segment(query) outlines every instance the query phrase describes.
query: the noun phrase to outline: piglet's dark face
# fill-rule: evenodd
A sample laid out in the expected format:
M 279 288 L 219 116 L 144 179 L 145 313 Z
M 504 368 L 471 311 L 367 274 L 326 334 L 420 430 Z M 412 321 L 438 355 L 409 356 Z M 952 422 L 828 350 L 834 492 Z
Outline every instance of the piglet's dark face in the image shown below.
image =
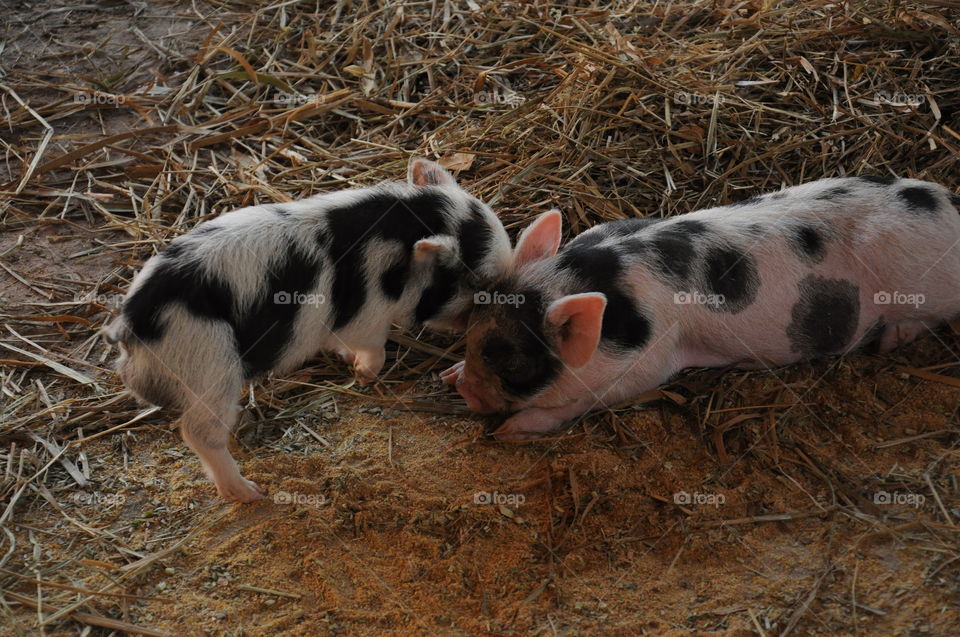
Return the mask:
M 512 293 L 495 293 L 486 298 L 493 303 L 504 303 L 493 307 L 478 308 L 474 311 L 468 332 L 465 362 L 457 387 L 472 409 L 482 412 L 511 412 L 531 406 L 559 406 L 554 402 L 570 398 L 550 392 L 577 375 L 577 370 L 587 365 L 592 359 L 600 341 L 606 298 L 600 293 L 581 293 L 564 296 L 548 303 L 536 288 L 528 287 Z
M 493 286 L 493 290 L 480 292 L 475 297 L 475 305 L 469 321 L 465 362 L 457 383 L 457 389 L 472 409 L 484 413 L 516 411 L 529 405 L 559 380 L 565 369 L 582 367 L 588 363 L 598 345 L 606 298 L 600 293 L 583 293 L 552 300 L 543 279 L 524 285 L 524 272 L 537 263 L 542 264 L 556 255 L 561 238 L 561 214 L 553 210 L 539 216 L 520 236 L 513 257 L 512 274 Z
M 473 410 L 483 413 L 508 412 L 519 408 L 552 383 L 560 373 L 562 365 L 550 346 L 551 335 L 544 333 L 543 301 L 539 293 L 530 289 L 512 292 L 480 293 L 477 298 L 487 304 L 478 304 L 471 315 L 468 332 L 464 371 L 457 389 Z

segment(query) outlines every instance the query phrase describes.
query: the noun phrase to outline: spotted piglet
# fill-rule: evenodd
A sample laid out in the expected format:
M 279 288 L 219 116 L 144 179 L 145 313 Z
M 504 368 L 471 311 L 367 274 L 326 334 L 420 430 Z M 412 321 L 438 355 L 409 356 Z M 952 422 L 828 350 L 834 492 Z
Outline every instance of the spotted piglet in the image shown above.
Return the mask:
M 373 187 L 324 194 L 292 203 L 255 206 L 238 210 L 204 223 L 174 241 L 146 263 L 133 282 L 118 317 L 106 330 L 107 339 L 121 346 L 119 370 L 128 388 L 144 401 L 182 411 L 180 428 L 184 440 L 198 455 L 223 498 L 244 502 L 263 497 L 256 484 L 243 478 L 226 445 L 239 414 L 238 402 L 244 382 L 271 371 L 281 373 L 294 369 L 320 350 L 338 351 L 363 379 L 375 377 L 385 361 L 384 346 L 391 324 L 446 328 L 462 324 L 477 289 L 504 274 L 512 258 L 509 239 L 500 221 L 488 207 L 458 187 L 452 176 L 437 164 L 417 158 L 409 166 L 408 183 L 390 182 Z
M 443 373 L 476 412 L 515 412 L 494 433 L 500 439 L 524 439 L 549 430 L 597 406 L 616 404 L 660 385 L 684 368 L 733 366 L 743 369 L 767 368 L 854 350 L 885 352 L 945 320 L 960 315 L 960 198 L 937 184 L 909 179 L 853 177 L 815 181 L 732 205 L 703 210 L 667 219 L 633 219 L 603 224 L 582 233 L 557 253 L 561 235 L 561 214 L 552 211 L 538 218 L 520 238 L 515 253 L 515 269 L 498 283 L 490 298 L 508 301 L 475 306 L 470 320 L 465 360 Z

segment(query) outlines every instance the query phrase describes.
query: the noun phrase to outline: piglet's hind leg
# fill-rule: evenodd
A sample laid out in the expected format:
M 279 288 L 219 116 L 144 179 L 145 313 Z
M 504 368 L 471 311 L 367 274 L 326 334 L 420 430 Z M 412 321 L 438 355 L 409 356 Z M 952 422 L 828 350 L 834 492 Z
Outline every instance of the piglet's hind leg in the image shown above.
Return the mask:
M 187 445 L 198 455 L 207 474 L 214 482 L 221 497 L 227 500 L 245 503 L 264 498 L 264 493 L 255 483 L 243 477 L 235 460 L 230 453 L 227 446 L 230 435 L 239 417 L 239 407 L 235 404 L 225 404 L 216 405 L 203 402 L 196 402 L 183 413 L 180 427 L 182 436 Z
M 900 346 L 911 342 L 917 338 L 927 327 L 922 321 L 913 319 L 903 321 L 888 325 L 884 331 L 880 340 L 879 349 L 880 353 L 886 353 Z

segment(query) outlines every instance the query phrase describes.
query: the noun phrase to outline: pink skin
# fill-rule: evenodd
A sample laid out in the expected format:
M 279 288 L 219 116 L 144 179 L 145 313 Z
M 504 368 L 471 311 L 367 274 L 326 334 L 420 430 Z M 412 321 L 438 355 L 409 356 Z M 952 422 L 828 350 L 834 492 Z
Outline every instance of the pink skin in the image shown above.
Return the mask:
M 500 398 L 484 388 L 490 386 L 478 378 L 467 365 L 467 361 L 461 361 L 443 372 L 440 377 L 448 384 L 454 385 L 458 392 L 467 402 L 469 408 L 479 413 L 500 413 L 514 411 L 493 434 L 496 439 L 504 441 L 520 441 L 530 439 L 555 429 L 565 422 L 598 407 L 618 403 L 666 381 L 670 377 L 655 365 L 646 366 L 633 359 L 618 359 L 599 352 L 594 353 L 588 364 L 576 370 L 565 361 L 565 372 L 557 382 L 537 397 L 537 404 L 525 405 Z M 651 346 L 649 356 L 669 359 L 673 356 L 669 350 L 676 342 L 671 339 L 665 339 Z
M 675 290 L 641 263 L 627 271 L 627 287 L 641 300 L 656 329 L 643 349 L 613 356 L 596 347 L 606 301 L 601 293 L 564 295 L 564 283 L 550 263 L 560 241 L 560 218 L 543 215 L 522 235 L 515 252 L 515 275 L 540 290 L 545 299 L 554 299 L 546 311 L 544 327 L 549 347 L 564 365 L 559 378 L 543 391 L 522 401 L 508 396 L 477 353 L 483 332 L 509 326 L 475 323 L 468 332 L 466 359 L 441 373 L 442 380 L 456 388 L 472 410 L 487 413 L 513 413 L 493 434 L 499 440 L 520 440 L 536 437 L 592 409 L 621 402 L 660 385 L 685 368 L 733 366 L 743 369 L 767 369 L 804 360 L 789 337 L 799 282 L 809 275 L 854 282 L 859 290 L 859 314 L 853 337 L 842 353 L 854 351 L 881 317 L 886 325 L 879 342 L 880 353 L 913 340 L 926 329 L 960 313 L 960 247 L 954 248 L 960 236 L 960 215 L 946 213 L 924 226 L 880 197 L 853 202 L 844 214 L 829 217 L 831 242 L 825 254 L 813 265 L 793 256 L 775 224 L 770 235 L 755 240 L 750 249 L 761 283 L 755 300 L 739 312 L 722 313 L 701 304 L 676 301 Z M 686 219 L 702 219 L 717 231 L 742 240 L 744 226 L 738 226 L 737 211 L 713 210 L 687 214 Z M 796 190 L 788 204 L 773 204 L 766 210 L 751 209 L 750 214 L 793 214 L 818 193 L 815 189 Z M 891 303 L 876 299 L 893 290 L 923 296 L 923 303 Z

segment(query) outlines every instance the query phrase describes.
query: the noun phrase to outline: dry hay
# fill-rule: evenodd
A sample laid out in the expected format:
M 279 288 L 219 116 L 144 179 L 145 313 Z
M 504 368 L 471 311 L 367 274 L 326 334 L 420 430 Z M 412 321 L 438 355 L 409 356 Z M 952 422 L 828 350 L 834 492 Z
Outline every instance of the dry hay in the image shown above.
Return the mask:
M 549 206 L 563 209 L 571 236 L 602 220 L 683 212 L 822 177 L 872 173 L 927 178 L 955 188 L 960 181 L 960 18 L 953 2 L 762 2 L 758 1 L 578 3 L 398 2 L 294 2 L 133 2 L 102 6 L 14 2 L 5 9 L 0 66 L 0 280 L 1 474 L 0 619 L 15 633 L 73 633 L 80 625 L 147 634 L 228 630 L 236 634 L 400 633 L 791 634 L 945 634 L 958 620 L 958 325 L 942 329 L 892 356 L 824 361 L 767 374 L 694 372 L 636 404 L 588 417 L 564 435 L 525 445 L 494 445 L 435 375 L 463 346 L 459 341 L 414 334 L 393 334 L 385 377 L 370 389 L 354 387 L 340 363 L 322 358 L 304 372 L 253 387 L 240 439 L 247 472 L 264 484 L 316 500 L 233 508 L 221 505 L 161 413 L 139 407 L 121 391 L 95 329 L 106 321 L 139 264 L 171 238 L 224 211 L 402 176 L 413 153 L 441 159 L 476 194 L 493 205 L 512 233 Z M 674 492 L 723 495 L 723 507 L 677 505 Z M 925 497 L 922 506 L 884 506 L 873 501 L 879 491 Z M 527 501 L 475 507 L 472 493 L 495 490 Z

